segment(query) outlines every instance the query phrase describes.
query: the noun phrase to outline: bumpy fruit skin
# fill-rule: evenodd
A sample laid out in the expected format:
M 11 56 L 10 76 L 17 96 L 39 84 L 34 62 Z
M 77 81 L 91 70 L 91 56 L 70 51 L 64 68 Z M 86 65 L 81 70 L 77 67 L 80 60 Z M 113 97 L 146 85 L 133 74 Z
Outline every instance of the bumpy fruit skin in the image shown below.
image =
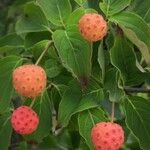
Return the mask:
M 101 15 L 94 13 L 88 13 L 84 15 L 80 18 L 79 23 L 79 30 L 83 37 L 90 42 L 93 42 L 103 39 L 103 38 L 107 33 L 107 24 L 103 17 Z
M 37 114 L 29 107 L 25 106 L 20 106 L 22 107 L 17 108 L 13 113 L 11 117 L 11 123 L 14 130 L 18 133 L 22 135 L 27 135 L 33 133 L 37 128 L 39 123 L 39 119 Z
M 19 67 L 14 70 L 13 75 L 13 85 L 16 91 L 21 95 L 26 97 L 33 98 L 40 95 L 43 90 L 45 89 L 46 83 L 47 80 L 45 71 L 39 66 L 30 64 L 28 65 L 24 65 Z
M 124 142 L 124 132 L 123 128 L 119 125 L 115 123 L 107 122 L 99 122 L 101 123 L 97 123 L 92 129 L 91 136 L 93 144 L 94 144 L 95 150 L 119 150 L 119 149 L 122 145 Z

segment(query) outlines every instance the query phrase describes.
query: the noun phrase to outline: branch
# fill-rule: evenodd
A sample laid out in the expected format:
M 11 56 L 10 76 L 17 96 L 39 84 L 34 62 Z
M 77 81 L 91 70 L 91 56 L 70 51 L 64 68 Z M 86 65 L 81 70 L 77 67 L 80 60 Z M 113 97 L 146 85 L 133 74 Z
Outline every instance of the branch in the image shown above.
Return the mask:
M 128 93 L 150 93 L 150 89 L 142 88 L 128 87 L 124 87 L 124 90 Z

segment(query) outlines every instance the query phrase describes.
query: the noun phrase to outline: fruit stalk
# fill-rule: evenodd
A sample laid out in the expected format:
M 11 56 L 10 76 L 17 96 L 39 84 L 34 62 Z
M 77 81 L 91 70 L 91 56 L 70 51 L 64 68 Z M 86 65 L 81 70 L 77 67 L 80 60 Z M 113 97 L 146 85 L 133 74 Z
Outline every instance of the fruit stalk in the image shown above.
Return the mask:
M 114 121 L 115 109 L 115 102 L 112 102 L 112 106 L 111 119 L 112 124 Z
M 30 108 L 32 108 L 35 102 L 36 96 L 32 101 L 30 105 Z
M 48 50 L 52 44 L 54 42 L 50 41 L 49 42 L 44 50 L 41 54 L 37 61 L 36 61 L 35 65 L 38 65 L 39 63 L 42 59 L 45 54 Z

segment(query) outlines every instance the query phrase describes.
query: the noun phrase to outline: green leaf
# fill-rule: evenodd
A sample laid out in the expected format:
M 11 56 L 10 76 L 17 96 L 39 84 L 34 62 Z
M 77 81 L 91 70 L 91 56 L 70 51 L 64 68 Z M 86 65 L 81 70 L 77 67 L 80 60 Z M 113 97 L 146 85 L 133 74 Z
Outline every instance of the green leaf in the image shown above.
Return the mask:
M 115 43 L 112 49 L 111 50 L 111 54 L 110 52 L 112 64 L 119 70 L 122 76 L 124 84 L 128 86 L 131 86 L 138 85 L 145 81 L 146 79 L 149 75 L 148 73 L 141 72 L 136 66 L 136 59 L 135 55 L 133 51 L 133 47 L 130 45 L 129 44 L 125 38 L 120 36 L 116 36 Z
M 103 88 L 102 84 L 97 82 L 98 81 L 94 79 L 90 79 L 88 85 L 85 90 L 83 94 L 83 98 L 85 97 L 89 97 L 90 98 L 91 96 L 91 99 L 94 99 L 92 100 L 98 103 L 101 103 L 102 100 L 104 100 L 104 95 L 103 90 L 102 86 Z
M 131 0 L 103 0 L 103 2 L 100 2 L 99 7 L 100 5 L 101 10 L 103 11 L 106 16 L 110 16 L 115 14 L 123 10 L 128 6 L 130 5 Z
M 46 73 L 49 78 L 53 78 L 60 74 L 62 70 L 62 67 L 60 63 L 59 65 L 59 62 L 57 60 L 53 59 L 47 59 L 49 60 L 45 61 L 45 65 L 44 66 Z
M 62 30 L 58 30 L 53 33 L 53 40 L 56 48 L 63 64 L 73 75 L 73 76 L 81 78 L 84 77 L 88 78 L 90 74 L 91 70 L 91 53 L 90 44 L 82 38 L 77 29 L 76 26 L 72 26 L 68 28 L 67 27 L 67 31 Z
M 80 102 L 82 95 L 81 90 L 79 85 L 76 81 L 72 81 L 74 82 L 71 82 L 69 86 L 66 90 L 66 91 L 63 96 L 59 106 L 58 119 L 59 123 L 61 123 L 61 125 L 65 127 L 69 122 L 69 120 L 76 110 L 76 109 L 78 106 Z
M 80 142 L 79 149 L 77 150 L 89 150 L 89 148 L 87 144 L 85 142 L 83 138 L 82 138 Z
M 0 143 L 0 149 L 3 150 L 8 150 L 8 148 L 10 144 L 12 130 L 10 120 L 10 113 L 6 113 L 0 116 L 0 140 L 1 138 Z
M 17 5 L 22 5 L 28 2 L 34 1 L 36 0 L 21 0 L 23 1 L 16 0 L 14 3 L 15 7 Z
M 25 45 L 24 44 L 24 42 L 22 38 L 15 33 L 11 34 L 9 34 L 5 36 L 4 35 L 1 39 L 0 37 L 0 47 L 8 46 L 17 47 Z
M 78 82 L 74 80 L 69 84 L 69 85 L 66 91 L 63 96 L 61 101 L 59 107 L 58 119 L 62 126 L 66 127 L 72 115 L 76 114 L 78 112 L 84 111 L 84 110 L 96 107 L 98 106 L 98 102 L 103 93 L 100 90 L 100 89 L 95 90 L 85 93 L 82 97 L 81 88 Z
M 15 56 L 20 56 L 20 54 L 24 51 L 24 47 L 20 46 L 16 47 L 18 46 L 3 46 L 5 47 L 0 47 L 0 55 L 2 56 L 6 56 L 4 57 L 8 56 L 17 55 Z
M 14 33 L 10 34 L 9 34 L 5 36 L 4 35 L 1 39 L 0 37 L 0 54 L 7 56 L 8 55 L 13 55 L 11 54 L 15 55 L 19 55 L 19 53 L 23 50 L 24 46 L 23 47 L 24 43 L 24 42 L 22 38 L 16 34 Z
M 33 108 L 37 113 L 39 117 L 39 124 L 37 130 L 32 134 L 25 137 L 28 140 L 33 140 L 40 141 L 45 137 L 49 135 L 52 127 L 51 128 L 52 124 L 51 126 L 52 123 L 51 118 L 52 117 L 51 110 L 51 104 L 50 99 L 46 90 L 41 96 L 35 99 L 35 104 L 34 102 Z
M 67 24 L 68 26 L 73 25 L 78 25 L 79 20 L 81 17 L 82 16 L 87 13 L 97 13 L 97 11 L 93 9 L 89 9 L 79 8 L 77 9 L 71 13 L 67 21 Z
M 32 47 L 33 45 L 41 41 L 48 40 L 50 40 L 51 36 L 52 35 L 48 32 L 31 32 L 33 33 L 28 33 L 25 37 L 25 43 L 24 43 L 26 48 Z
M 148 22 L 150 22 L 150 6 L 149 8 L 150 4 L 150 1 L 148 0 L 133 0 L 129 8 L 130 11 L 133 11 L 140 15 L 142 18 Z
M 99 0 L 94 1 L 92 0 L 87 0 L 87 3 L 85 3 L 84 7 L 87 7 L 92 8 L 98 11 L 99 11 Z
M 48 0 L 40 1 L 42 0 L 37 0 L 38 5 L 41 7 L 46 16 L 48 20 L 52 22 L 54 24 L 60 26 L 65 26 L 65 23 L 69 16 L 72 10 L 71 5 L 69 0 Z
M 28 149 L 27 146 L 27 142 L 25 141 L 21 142 L 19 144 L 15 149 L 16 150 L 27 150 Z
M 104 81 L 105 75 L 105 57 L 103 45 L 103 41 L 102 41 L 99 46 L 98 51 L 98 62 L 102 71 L 101 77 L 102 75 L 102 81 Z
M 147 63 L 149 64 L 150 62 L 150 32 L 150 28 L 143 19 L 139 16 L 133 13 L 127 12 L 123 12 L 115 15 L 110 18 L 110 21 L 117 23 L 121 28 L 124 32 L 127 37 L 128 37 L 130 41 L 138 47 Z
M 82 5 L 88 0 L 73 0 L 80 5 Z
M 26 54 L 27 52 L 27 55 L 31 54 L 34 58 L 36 60 L 37 60 L 43 51 L 46 47 L 49 42 L 48 40 L 45 40 L 41 41 L 35 44 L 31 47 L 27 49 Z M 58 58 L 57 56 L 56 58 L 55 51 L 54 47 L 50 47 L 47 52 L 46 55 L 45 54 L 43 58 L 40 62 L 40 64 L 43 64 L 44 65 L 46 60 L 50 59 L 51 58 L 55 60 L 55 59 L 59 59 Z
M 141 97 L 133 96 L 131 96 L 124 100 L 124 108 L 126 116 L 126 123 L 128 127 L 138 139 L 141 147 L 142 148 L 145 150 L 149 150 L 150 132 L 150 116 L 150 101 L 145 99 Z
M 27 52 L 31 53 L 34 57 L 36 59 L 38 59 L 41 54 L 47 45 L 49 41 L 47 40 L 43 40 L 35 44 L 31 47 L 30 46 L 27 50 Z M 45 55 L 44 57 L 46 57 Z
M 118 78 L 119 80 L 118 75 L 118 71 L 117 73 L 116 69 L 113 68 L 109 70 L 106 72 L 106 75 L 104 85 L 104 89 L 109 93 L 109 97 L 110 101 L 115 102 L 117 102 L 121 100 L 121 99 L 124 95 L 124 94 L 123 90 L 119 88 L 119 84 L 118 81 L 119 83 Z
M 47 31 L 47 30 L 46 26 L 47 27 L 49 26 L 48 22 L 44 14 L 41 10 L 39 6 L 32 2 L 33 3 L 27 3 L 24 8 L 24 16 L 20 19 L 17 21 L 16 26 L 16 32 L 19 34 L 31 32 Z
M 89 146 L 90 150 L 94 150 L 94 149 L 91 139 L 91 130 L 94 125 L 95 124 L 99 122 L 106 121 L 106 120 L 103 110 L 99 108 L 95 108 L 93 109 L 87 110 L 79 113 L 78 118 L 79 130 L 80 134 L 85 140 L 87 145 Z
M 22 63 L 22 59 L 20 57 L 14 56 L 10 56 L 0 59 L 0 66 L 1 70 L 0 77 L 0 93 L 1 91 L 0 98 L 0 113 L 2 113 L 9 107 L 11 98 L 13 93 L 12 80 L 12 72 L 16 67 Z
M 127 148 L 128 147 L 130 147 L 130 149 L 138 150 L 142 150 L 139 145 L 139 142 L 137 138 L 131 133 L 130 133 L 126 141 Z

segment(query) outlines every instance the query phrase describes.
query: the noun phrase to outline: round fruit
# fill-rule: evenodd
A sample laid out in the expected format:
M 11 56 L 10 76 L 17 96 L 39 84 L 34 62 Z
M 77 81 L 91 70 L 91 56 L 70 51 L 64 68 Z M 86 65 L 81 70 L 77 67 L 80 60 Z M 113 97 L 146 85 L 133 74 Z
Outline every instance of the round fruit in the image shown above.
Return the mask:
M 31 64 L 27 65 L 24 65 L 19 67 L 14 70 L 13 75 L 13 85 L 16 91 L 21 95 L 26 97 L 33 98 L 40 95 L 42 93 L 46 86 L 46 74 L 44 70 L 39 66 Z
M 119 149 L 122 145 L 124 142 L 124 131 L 122 127 L 118 124 L 109 122 L 99 122 L 101 123 L 97 123 L 92 129 L 91 135 L 93 144 L 94 144 L 95 150 L 119 150 Z
M 94 13 L 88 13 L 84 15 L 80 18 L 79 23 L 79 28 L 80 32 L 84 38 L 90 42 L 98 41 L 99 40 L 103 39 L 103 38 L 107 33 L 107 24 L 103 17 L 101 15 Z
M 24 135 L 30 134 L 34 132 L 37 128 L 39 123 L 39 119 L 36 113 L 29 107 L 25 106 L 22 106 L 20 107 L 15 110 L 14 111 L 11 117 L 11 123 L 14 130 L 18 133 Z

